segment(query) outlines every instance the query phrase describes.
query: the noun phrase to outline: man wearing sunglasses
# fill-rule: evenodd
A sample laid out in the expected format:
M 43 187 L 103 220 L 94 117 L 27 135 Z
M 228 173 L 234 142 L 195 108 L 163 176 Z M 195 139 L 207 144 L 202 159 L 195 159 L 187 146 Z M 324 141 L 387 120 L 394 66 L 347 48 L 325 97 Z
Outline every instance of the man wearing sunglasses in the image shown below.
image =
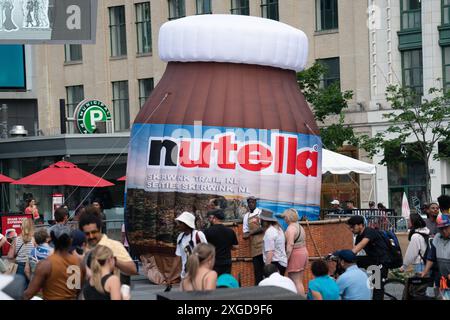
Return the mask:
M 130 280 L 128 276 L 137 274 L 136 266 L 129 254 L 121 242 L 107 238 L 107 235 L 101 232 L 102 222 L 99 216 L 86 210 L 86 212 L 80 216 L 79 225 L 79 229 L 85 233 L 87 239 L 88 249 L 92 249 L 98 245 L 102 245 L 111 249 L 116 259 L 116 263 L 115 266 L 121 271 L 121 280 L 122 284 L 129 284 Z

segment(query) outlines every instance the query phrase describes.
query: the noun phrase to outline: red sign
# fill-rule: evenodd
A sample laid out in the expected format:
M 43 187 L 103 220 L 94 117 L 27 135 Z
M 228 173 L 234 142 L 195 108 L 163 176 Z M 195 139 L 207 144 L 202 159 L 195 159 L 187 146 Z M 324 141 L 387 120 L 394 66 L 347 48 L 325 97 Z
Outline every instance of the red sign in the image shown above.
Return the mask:
M 1 216 L 1 233 L 6 237 L 7 237 L 8 242 L 11 242 L 11 235 L 15 232 L 17 236 L 21 234 L 21 225 L 23 220 L 27 218 L 32 219 L 32 215 L 31 214 L 9 215 L 6 214 Z M 10 247 L 7 243 L 2 247 L 3 253 L 3 255 L 7 255 Z

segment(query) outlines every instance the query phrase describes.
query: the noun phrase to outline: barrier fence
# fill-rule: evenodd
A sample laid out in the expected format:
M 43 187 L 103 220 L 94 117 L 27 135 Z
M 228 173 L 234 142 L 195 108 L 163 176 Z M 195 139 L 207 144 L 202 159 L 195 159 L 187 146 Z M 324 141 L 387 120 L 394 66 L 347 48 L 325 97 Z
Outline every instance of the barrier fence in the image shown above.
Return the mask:
M 397 215 L 394 209 L 387 209 L 383 210 L 375 209 L 365 209 L 343 210 L 339 212 L 337 210 L 329 209 L 323 209 L 320 214 L 321 220 L 336 219 L 349 218 L 355 215 L 359 215 L 364 217 L 366 222 L 367 226 L 381 230 L 387 230 L 395 232 L 400 232 L 407 231 L 408 228 L 406 219 L 404 217 Z

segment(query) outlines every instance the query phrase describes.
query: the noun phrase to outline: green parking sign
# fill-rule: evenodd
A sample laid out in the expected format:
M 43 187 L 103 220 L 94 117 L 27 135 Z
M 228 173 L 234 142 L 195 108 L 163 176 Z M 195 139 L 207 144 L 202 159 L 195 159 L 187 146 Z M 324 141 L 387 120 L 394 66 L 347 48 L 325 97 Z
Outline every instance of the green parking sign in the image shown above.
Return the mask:
M 110 112 L 104 103 L 98 100 L 83 100 L 77 107 L 75 111 L 75 119 L 78 128 L 81 133 L 85 134 L 94 133 L 96 129 L 96 122 L 103 122 L 111 120 L 111 116 Z

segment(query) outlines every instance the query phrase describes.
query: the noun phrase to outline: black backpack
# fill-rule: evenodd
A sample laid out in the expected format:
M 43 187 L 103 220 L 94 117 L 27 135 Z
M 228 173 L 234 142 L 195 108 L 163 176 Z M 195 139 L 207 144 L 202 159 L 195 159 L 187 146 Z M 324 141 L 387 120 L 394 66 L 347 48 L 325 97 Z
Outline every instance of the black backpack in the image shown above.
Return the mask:
M 430 238 L 430 235 L 425 234 L 417 232 L 414 233 L 421 235 L 425 241 L 427 247 L 426 248 L 425 252 L 423 256 L 420 253 L 420 249 L 419 251 L 419 255 L 421 258 L 424 264 L 426 264 L 427 260 L 427 258 L 428 254 L 431 249 L 431 244 L 432 238 Z
M 385 241 L 387 248 L 387 255 L 389 259 L 387 260 L 390 260 L 386 263 L 386 267 L 390 269 L 395 269 L 400 268 L 403 264 L 403 257 L 400 245 L 397 237 L 394 232 L 390 231 L 380 231 L 380 233 L 382 237 Z

